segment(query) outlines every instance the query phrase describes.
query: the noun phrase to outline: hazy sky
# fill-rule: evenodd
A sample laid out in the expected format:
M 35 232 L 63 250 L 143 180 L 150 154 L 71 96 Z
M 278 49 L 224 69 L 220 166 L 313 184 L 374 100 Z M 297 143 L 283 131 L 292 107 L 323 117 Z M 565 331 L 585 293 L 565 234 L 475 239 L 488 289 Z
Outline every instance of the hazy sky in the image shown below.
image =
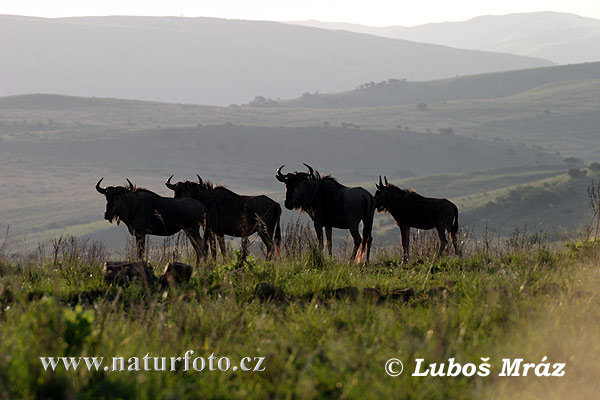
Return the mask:
M 540 11 L 553 11 L 568 12 L 584 16 L 600 19 L 600 0 L 504 0 L 500 1 L 478 0 L 414 0 L 410 1 L 392 0 L 221 0 L 76 0 L 0 0 L 0 14 L 8 14 L 50 17 L 94 15 L 122 15 L 177 16 L 196 17 L 200 16 L 257 20 L 292 21 L 311 19 L 333 22 L 350 22 L 376 26 L 395 25 L 409 26 L 432 22 L 467 20 L 475 16 Z

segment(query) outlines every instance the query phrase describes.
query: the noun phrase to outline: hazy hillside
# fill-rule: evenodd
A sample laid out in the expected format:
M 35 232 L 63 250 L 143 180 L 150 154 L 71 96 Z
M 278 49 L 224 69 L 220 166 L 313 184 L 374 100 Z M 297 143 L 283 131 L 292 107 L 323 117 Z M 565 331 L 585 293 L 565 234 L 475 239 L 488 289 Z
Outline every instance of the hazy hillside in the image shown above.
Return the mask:
M 243 21 L 202 18 L 102 17 L 47 19 L 26 17 L 0 16 L 0 52 L 3 58 L 0 68 L 3 83 L 0 89 L 0 96 L 30 93 L 53 93 L 86 96 L 127 98 L 186 103 L 226 105 L 248 101 L 259 95 L 269 98 L 292 98 L 306 92 L 343 90 L 371 80 L 378 81 L 390 78 L 405 78 L 411 80 L 426 80 L 468 74 L 551 65 L 545 60 L 512 55 L 452 49 L 442 46 L 417 43 L 348 32 L 334 31 L 270 22 Z
M 376 130 L 320 126 L 297 128 L 246 126 L 230 124 L 200 125 L 196 122 L 204 113 L 219 116 L 219 112 L 249 114 L 258 119 L 265 117 L 247 108 L 217 108 L 103 99 L 83 99 L 59 96 L 18 96 L 0 99 L 0 155 L 3 182 L 9 183 L 11 189 L 0 193 L 0 224 L 10 225 L 14 238 L 22 244 L 24 236 L 34 245 L 36 240 L 68 233 L 79 235 L 106 230 L 110 225 L 101 219 L 105 201 L 92 187 L 103 175 L 107 184 L 122 184 L 126 177 L 164 195 L 172 195 L 162 184 L 169 175 L 175 174 L 175 179 L 192 179 L 197 174 L 245 193 L 272 192 L 281 200 L 284 190 L 274 177 L 275 169 L 284 163 L 288 171 L 302 168 L 302 162 L 308 162 L 324 173 L 332 173 L 344 183 L 370 182 L 372 191 L 378 174 L 386 174 L 391 178 L 496 168 L 514 165 L 560 163 L 560 157 L 536 149 L 457 136 L 394 130 L 380 131 Z M 113 236 L 113 229 L 107 237 L 117 239 L 122 246 L 124 236 Z M 288 213 L 286 219 L 296 214 Z
M 424 102 L 441 102 L 453 100 L 476 99 L 492 99 L 514 95 L 550 83 L 591 79 L 600 79 L 600 62 L 562 66 L 556 66 L 504 72 L 474 75 L 426 82 L 408 82 L 400 80 L 391 80 L 363 84 L 352 91 L 332 94 L 326 94 L 306 95 L 292 101 L 281 102 L 281 106 L 336 107 L 364 107 L 413 104 Z
M 303 25 L 329 29 L 340 29 L 418 42 L 431 43 L 466 49 L 493 51 L 544 58 L 562 64 L 600 61 L 600 20 L 565 13 L 551 12 L 537 12 L 496 16 L 480 16 L 464 22 L 450 22 L 434 23 L 411 27 L 394 26 L 378 28 L 358 25 L 307 21 L 296 23 Z

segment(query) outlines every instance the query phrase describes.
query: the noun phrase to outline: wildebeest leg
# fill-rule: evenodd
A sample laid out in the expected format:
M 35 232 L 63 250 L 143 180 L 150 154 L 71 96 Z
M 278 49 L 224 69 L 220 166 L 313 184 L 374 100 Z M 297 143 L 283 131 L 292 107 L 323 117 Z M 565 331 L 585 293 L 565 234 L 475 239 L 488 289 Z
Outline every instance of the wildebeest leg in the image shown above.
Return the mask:
M 198 228 L 195 229 L 188 229 L 184 230 L 196 254 L 196 267 L 198 267 L 200 262 L 200 256 L 201 254 L 206 261 L 206 249 Z
M 368 264 L 369 259 L 371 246 L 372 242 L 372 229 L 373 217 L 369 218 L 365 218 L 363 221 L 363 229 L 362 242 L 361 246 L 363 247 L 363 253 L 366 247 L 366 260 Z
M 269 236 L 269 232 L 266 231 L 262 229 L 258 229 L 257 232 L 259 236 L 265 245 L 267 251 L 266 256 L 267 260 L 270 260 L 273 256 L 273 250 L 274 250 L 272 238 L 270 237 Z
M 361 244 L 362 239 L 359 233 L 358 226 L 358 221 L 355 222 L 350 224 L 349 225 L 349 229 L 354 241 L 354 246 L 351 258 L 355 259 L 358 250 Z M 360 260 L 357 261 L 360 262 Z
M 205 232 L 205 238 L 208 242 L 213 260 L 216 260 L 217 255 L 217 251 L 215 234 L 211 232 L 207 232 L 206 234 Z
M 221 235 L 217 237 L 223 258 L 227 257 L 226 256 L 226 249 L 225 240 L 223 235 Z
M 457 234 L 451 230 L 450 233 L 450 234 L 455 252 L 456 255 L 461 256 L 458 246 Z
M 145 235 L 135 234 L 136 241 L 137 255 L 137 256 L 139 260 L 143 260 L 144 259 L 145 249 Z
M 316 232 L 318 242 L 319 250 L 322 251 L 323 249 L 323 228 L 320 224 L 314 223 L 314 227 Z
M 408 262 L 409 260 L 409 253 L 410 231 L 410 226 L 408 226 L 402 225 L 401 227 L 400 225 L 401 237 L 402 244 L 403 250 L 403 262 Z
M 328 251 L 328 253 L 331 258 L 332 254 L 332 227 L 325 227 L 326 243 Z
M 446 247 L 448 242 L 445 233 L 445 228 L 443 227 L 436 227 L 440 240 L 440 247 L 437 255 L 436 258 L 437 259 L 441 256 Z

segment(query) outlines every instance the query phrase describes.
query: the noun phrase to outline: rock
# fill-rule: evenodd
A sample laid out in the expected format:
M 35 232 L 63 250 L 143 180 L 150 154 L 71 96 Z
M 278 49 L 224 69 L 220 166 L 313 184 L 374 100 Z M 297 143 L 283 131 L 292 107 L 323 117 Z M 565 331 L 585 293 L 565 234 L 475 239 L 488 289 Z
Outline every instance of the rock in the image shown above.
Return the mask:
M 406 302 L 410 300 L 415 295 L 415 291 L 414 289 L 409 287 L 410 288 L 396 289 L 395 289 L 390 292 L 389 293 L 387 297 L 389 299 L 396 300 L 400 300 Z
M 267 282 L 259 282 L 255 287 L 255 295 L 262 301 L 277 301 L 287 303 L 288 300 L 280 287 L 274 286 Z
M 2 308 L 9 305 L 15 301 L 15 297 L 10 288 L 10 286 L 6 285 L 8 286 L 0 286 L 0 307 Z
M 380 292 L 380 291 L 374 288 L 364 288 L 363 291 L 363 297 L 366 299 L 377 302 L 381 301 L 383 297 Z
M 184 263 L 176 262 L 169 262 L 165 267 L 165 268 L 159 279 L 159 284 L 163 286 L 173 286 L 178 285 L 189 282 L 191 278 L 193 270 L 192 266 Z
M 446 299 L 448 295 L 449 291 L 447 287 L 443 286 L 439 286 L 435 287 L 431 287 L 427 292 L 428 296 L 431 297 L 438 297 L 444 299 Z
M 334 289 L 333 292 L 333 297 L 337 298 L 338 299 L 347 299 L 354 300 L 358 297 L 359 293 L 359 292 L 358 288 L 354 287 L 344 287 L 342 288 Z
M 120 285 L 128 285 L 133 279 L 140 279 L 146 288 L 151 284 L 153 284 L 157 279 L 152 270 L 151 266 L 147 263 L 142 261 L 134 262 L 117 262 L 107 261 L 104 265 L 104 269 L 103 269 L 105 281 L 108 284 L 114 283 Z

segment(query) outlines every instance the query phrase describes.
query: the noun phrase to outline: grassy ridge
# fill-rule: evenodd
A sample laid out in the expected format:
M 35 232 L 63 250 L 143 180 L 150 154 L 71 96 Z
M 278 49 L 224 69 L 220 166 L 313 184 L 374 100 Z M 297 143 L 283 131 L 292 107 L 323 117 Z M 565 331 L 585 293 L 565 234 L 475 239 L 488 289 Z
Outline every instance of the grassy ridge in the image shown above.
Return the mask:
M 591 80 L 600 78 L 600 63 L 586 63 L 582 64 L 555 66 L 463 76 L 454 78 L 421 82 L 410 82 L 398 79 L 385 81 L 377 83 L 373 82 L 365 84 L 353 91 L 325 94 L 305 95 L 298 99 L 285 101 L 282 104 L 288 107 L 369 107 L 414 104 L 422 102 L 440 102 L 473 99 L 491 99 L 511 96 L 546 85 L 579 80 Z
M 569 250 L 552 251 L 539 243 L 533 249 L 524 242 L 512 242 L 510 248 L 484 250 L 484 243 L 467 242 L 464 259 L 450 258 L 403 266 L 395 254 L 382 251 L 369 266 L 350 265 L 326 258 L 304 246 L 297 255 L 274 263 L 249 259 L 240 270 L 238 260 L 226 260 L 197 271 L 189 284 L 177 289 L 145 291 L 143 285 L 135 283 L 124 289 L 105 285 L 100 268 L 104 255 L 100 248 L 74 243 L 61 253 L 29 260 L 0 261 L 0 395 L 10 398 L 59 397 L 204 398 L 321 398 L 326 397 L 457 398 L 484 397 L 498 386 L 511 395 L 517 389 L 494 376 L 500 372 L 500 358 L 510 353 L 537 361 L 541 359 L 539 349 L 550 343 L 541 335 L 531 335 L 533 342 L 511 341 L 514 336 L 536 321 L 564 321 L 564 312 L 578 306 L 582 320 L 597 314 L 600 304 L 596 289 L 591 283 L 598 273 L 597 264 L 600 251 L 596 246 L 571 246 Z M 190 349 L 203 356 L 229 356 L 234 364 L 246 356 L 265 356 L 266 370 L 260 373 L 200 372 L 43 372 L 38 356 L 124 356 L 181 356 Z M 460 363 L 475 362 L 486 356 L 492 357 L 491 377 L 413 378 L 414 358 L 424 358 L 429 362 L 444 362 L 452 356 Z M 281 288 L 284 297 L 276 301 L 261 301 L 255 286 L 262 281 Z M 405 362 L 405 373 L 394 379 L 384 373 L 384 363 L 394 356 Z M 545 353 L 552 361 L 567 362 L 575 371 L 581 364 L 566 358 L 569 350 L 559 346 Z M 556 382 L 518 378 L 542 391 Z M 411 287 L 415 294 L 407 300 L 392 296 L 395 289 Z M 598 343 L 597 330 L 587 330 L 589 323 L 576 328 Z M 337 293 L 332 290 L 347 287 L 357 288 L 358 295 Z M 364 288 L 376 288 L 384 299 L 362 294 Z M 166 259 L 153 258 L 157 266 Z M 567 378 L 560 383 L 569 387 Z

